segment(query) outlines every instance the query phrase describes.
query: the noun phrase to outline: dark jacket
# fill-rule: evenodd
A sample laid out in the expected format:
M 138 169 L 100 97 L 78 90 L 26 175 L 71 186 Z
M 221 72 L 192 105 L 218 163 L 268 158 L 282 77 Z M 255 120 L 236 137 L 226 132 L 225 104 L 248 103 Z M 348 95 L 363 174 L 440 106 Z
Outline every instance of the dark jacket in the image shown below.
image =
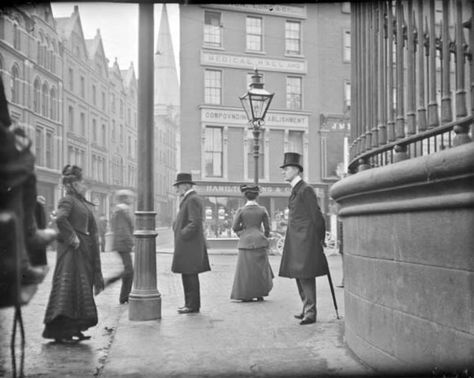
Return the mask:
M 193 191 L 186 196 L 180 204 L 180 208 L 173 226 L 174 234 L 174 252 L 172 266 L 172 272 L 188 274 L 205 272 L 210 270 L 210 268 L 203 228 L 203 216 L 204 216 L 202 199 L 197 193 Z
M 279 275 L 284 277 L 295 278 L 309 278 L 328 274 L 328 263 L 323 248 L 323 244 L 325 237 L 325 222 L 318 204 L 318 200 L 313 188 L 302 180 L 295 185 L 289 200 L 289 218 Z
M 132 221 L 130 206 L 122 203 L 121 204 L 117 204 L 114 210 L 111 221 L 111 229 L 113 233 L 113 244 L 112 248 L 114 251 L 125 252 L 130 252 L 134 244 L 134 238 L 133 231 L 134 233 L 133 219 Z
M 265 207 L 257 205 L 249 205 L 238 209 L 233 221 L 233 231 L 239 235 L 238 249 L 251 249 L 264 248 L 268 247 L 268 238 L 270 230 L 268 213 Z M 264 228 L 264 232 L 262 232 L 262 223 Z

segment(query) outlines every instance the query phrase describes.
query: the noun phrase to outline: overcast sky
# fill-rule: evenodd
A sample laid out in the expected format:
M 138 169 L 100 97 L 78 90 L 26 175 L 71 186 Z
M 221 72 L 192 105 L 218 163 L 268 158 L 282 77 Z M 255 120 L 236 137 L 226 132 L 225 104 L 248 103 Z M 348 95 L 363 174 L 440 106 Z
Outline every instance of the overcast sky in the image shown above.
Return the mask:
M 101 2 L 78 2 L 79 10 L 84 36 L 87 40 L 93 38 L 96 34 L 97 29 L 100 29 L 104 47 L 105 54 L 109 61 L 109 65 L 112 65 L 116 57 L 118 61 L 120 69 L 127 69 L 132 61 L 135 67 L 135 71 L 138 75 L 138 4 L 124 4 Z M 178 73 L 179 76 L 179 68 L 178 64 L 179 56 L 179 4 L 167 4 L 168 15 Z M 73 13 L 75 2 L 52 2 L 53 17 L 68 17 Z M 154 4 L 154 11 L 155 28 L 154 39 L 154 48 L 156 48 L 156 41 L 161 18 L 162 4 Z

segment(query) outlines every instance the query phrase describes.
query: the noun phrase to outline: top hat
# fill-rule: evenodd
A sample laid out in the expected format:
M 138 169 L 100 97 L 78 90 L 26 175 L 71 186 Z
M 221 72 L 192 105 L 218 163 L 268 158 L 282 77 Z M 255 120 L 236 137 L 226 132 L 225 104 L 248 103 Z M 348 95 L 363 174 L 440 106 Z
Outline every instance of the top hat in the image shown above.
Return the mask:
M 246 192 L 250 192 L 257 193 L 257 195 L 260 191 L 260 189 L 258 185 L 241 184 L 240 187 L 241 192 L 245 193 Z
M 175 186 L 176 186 L 183 183 L 188 183 L 194 185 L 196 184 L 192 181 L 192 177 L 190 173 L 178 173 L 177 175 L 176 182 L 172 185 Z
M 291 152 L 286 152 L 284 155 L 284 160 L 283 165 L 279 168 L 283 168 L 287 166 L 295 166 L 299 168 L 301 172 L 303 172 L 303 168 L 300 162 L 301 155 L 299 153 Z

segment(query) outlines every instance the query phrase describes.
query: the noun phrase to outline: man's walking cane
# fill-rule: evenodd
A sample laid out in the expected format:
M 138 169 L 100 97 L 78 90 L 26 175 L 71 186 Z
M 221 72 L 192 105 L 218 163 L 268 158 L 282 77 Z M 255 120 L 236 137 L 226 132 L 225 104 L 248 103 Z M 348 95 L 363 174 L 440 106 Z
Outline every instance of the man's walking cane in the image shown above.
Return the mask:
M 338 312 L 338 308 L 336 300 L 335 293 L 333 285 L 332 280 L 329 269 L 329 265 L 327 275 L 330 288 L 332 295 L 332 297 L 336 313 L 337 319 L 340 319 Z

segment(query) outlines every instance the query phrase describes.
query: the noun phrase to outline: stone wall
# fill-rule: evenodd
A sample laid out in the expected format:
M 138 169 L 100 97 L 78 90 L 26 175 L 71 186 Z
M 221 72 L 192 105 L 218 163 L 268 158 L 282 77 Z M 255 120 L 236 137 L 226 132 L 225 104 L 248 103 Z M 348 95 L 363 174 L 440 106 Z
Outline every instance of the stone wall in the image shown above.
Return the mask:
M 357 173 L 335 184 L 330 193 L 341 206 L 340 215 L 343 221 L 344 233 L 345 327 L 347 344 L 362 360 L 378 370 L 395 371 L 408 370 L 414 372 L 420 369 L 428 372 L 437 369 L 459 370 L 472 367 L 474 349 L 474 142 L 431 155 Z

